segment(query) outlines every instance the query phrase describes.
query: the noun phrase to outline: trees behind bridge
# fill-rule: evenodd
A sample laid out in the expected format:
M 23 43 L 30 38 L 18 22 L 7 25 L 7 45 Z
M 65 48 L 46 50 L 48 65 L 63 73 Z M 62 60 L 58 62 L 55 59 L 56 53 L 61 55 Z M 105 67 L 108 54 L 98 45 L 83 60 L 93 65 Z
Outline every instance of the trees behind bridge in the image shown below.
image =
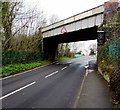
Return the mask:
M 74 57 L 74 54 L 70 49 L 69 43 L 61 43 L 63 44 L 59 44 L 58 49 L 58 57 L 57 55 L 58 58 L 63 57 Z
M 1 16 L 2 20 L 1 22 L 2 24 L 0 30 L 1 35 L 2 39 L 2 49 L 5 50 L 14 50 L 18 51 L 22 50 L 27 51 L 42 51 L 42 37 L 40 29 L 43 26 L 45 26 L 47 21 L 44 15 L 43 11 L 39 11 L 35 9 L 30 9 L 26 11 L 24 7 L 23 2 L 14 1 L 16 2 L 1 2 Z

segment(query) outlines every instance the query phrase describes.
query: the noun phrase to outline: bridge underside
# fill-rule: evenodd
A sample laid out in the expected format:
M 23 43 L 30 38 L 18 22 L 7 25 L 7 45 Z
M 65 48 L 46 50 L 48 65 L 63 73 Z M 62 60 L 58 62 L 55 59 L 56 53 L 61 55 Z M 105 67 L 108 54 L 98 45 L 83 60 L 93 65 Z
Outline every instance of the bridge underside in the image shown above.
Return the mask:
M 61 43 L 66 43 L 80 41 L 94 40 L 97 39 L 97 26 L 94 27 L 85 29 L 84 29 L 76 31 L 63 34 L 59 35 L 46 38 L 43 39 L 44 47 L 45 59 L 49 60 L 53 60 L 55 59 L 56 51 L 57 53 L 58 44 Z

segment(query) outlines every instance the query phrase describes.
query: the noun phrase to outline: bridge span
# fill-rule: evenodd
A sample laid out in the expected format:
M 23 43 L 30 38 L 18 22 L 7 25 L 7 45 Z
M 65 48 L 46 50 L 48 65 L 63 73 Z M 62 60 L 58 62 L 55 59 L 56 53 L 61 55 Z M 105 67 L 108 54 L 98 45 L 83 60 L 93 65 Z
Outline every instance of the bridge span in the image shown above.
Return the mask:
M 80 41 L 93 40 L 98 38 L 99 34 L 101 35 L 101 32 L 103 36 L 103 34 L 103 31 L 100 31 L 99 28 L 103 23 L 106 15 L 106 13 L 105 11 L 108 6 L 112 4 L 117 3 L 116 1 L 112 0 L 110 1 L 104 3 L 104 4 L 86 11 L 73 16 L 63 20 L 55 23 L 51 25 L 45 27 L 41 29 L 41 30 L 43 37 L 44 50 L 46 59 L 53 60 L 54 60 L 57 50 L 59 42 L 60 43 L 66 43 Z M 102 40 L 103 40 L 103 38 L 102 36 Z

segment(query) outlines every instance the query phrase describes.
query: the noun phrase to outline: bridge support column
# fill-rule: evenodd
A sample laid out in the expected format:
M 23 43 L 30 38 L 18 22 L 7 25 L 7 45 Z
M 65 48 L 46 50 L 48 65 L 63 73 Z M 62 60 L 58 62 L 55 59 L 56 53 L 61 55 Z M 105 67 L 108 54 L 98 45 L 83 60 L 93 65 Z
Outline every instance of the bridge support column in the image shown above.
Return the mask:
M 43 47 L 45 58 L 45 60 L 54 61 L 55 61 L 55 58 L 57 54 L 58 47 L 58 43 L 53 40 L 53 41 L 49 39 L 47 39 L 47 38 L 43 40 Z

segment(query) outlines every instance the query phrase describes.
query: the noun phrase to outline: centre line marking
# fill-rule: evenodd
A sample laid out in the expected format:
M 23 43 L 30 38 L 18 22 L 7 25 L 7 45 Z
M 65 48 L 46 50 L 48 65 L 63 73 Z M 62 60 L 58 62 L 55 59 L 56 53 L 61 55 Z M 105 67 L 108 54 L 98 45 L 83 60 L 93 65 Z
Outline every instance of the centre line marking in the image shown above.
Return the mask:
M 59 72 L 57 71 L 55 72 L 54 72 L 44 77 L 47 78 Z
M 60 70 L 63 70 L 67 68 L 68 66 L 65 67 Z
M 29 84 L 16 90 L 2 97 L 0 97 L 0 101 L 1 100 L 14 94 L 30 86 L 36 83 L 37 82 L 33 82 Z

